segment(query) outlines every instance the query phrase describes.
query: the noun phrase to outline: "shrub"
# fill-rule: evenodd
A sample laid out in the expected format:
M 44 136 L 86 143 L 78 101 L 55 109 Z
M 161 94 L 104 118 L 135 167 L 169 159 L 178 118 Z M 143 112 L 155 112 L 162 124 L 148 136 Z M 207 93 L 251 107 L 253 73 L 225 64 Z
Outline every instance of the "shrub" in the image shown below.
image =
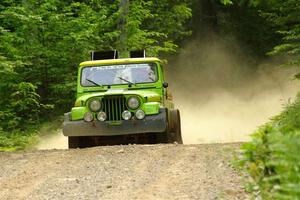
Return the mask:
M 44 107 L 44 105 L 40 103 L 40 97 L 36 92 L 36 88 L 30 83 L 26 82 L 22 82 L 17 84 L 11 84 L 9 88 L 8 86 L 5 91 L 9 91 L 10 94 L 1 100 L 2 107 L 0 113 L 0 151 L 4 151 L 19 150 L 24 149 L 34 141 L 36 133 L 35 129 L 37 129 L 40 122 L 39 115 L 41 111 Z
M 300 95 L 298 95 L 295 102 L 286 106 L 283 112 L 279 115 L 275 117 L 268 123 L 259 128 L 252 136 L 252 141 L 243 145 L 244 158 L 241 162 L 242 164 L 248 171 L 259 188 L 262 199 L 300 199 L 300 118 Z

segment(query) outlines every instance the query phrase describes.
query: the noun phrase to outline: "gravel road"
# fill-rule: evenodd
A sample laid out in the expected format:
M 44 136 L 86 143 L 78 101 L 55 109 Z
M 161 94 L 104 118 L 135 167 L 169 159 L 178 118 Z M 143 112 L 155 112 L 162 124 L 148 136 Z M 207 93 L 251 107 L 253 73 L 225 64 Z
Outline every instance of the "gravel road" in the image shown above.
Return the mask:
M 179 199 L 245 199 L 249 198 L 243 188 L 242 177 L 230 165 L 233 153 L 238 148 L 240 144 L 214 144 L 192 145 L 139 145 L 99 147 L 87 149 L 34 151 L 11 153 L 0 153 L 0 200 L 25 199 L 31 200 L 56 199 L 68 199 L 72 200 L 81 199 L 103 199 L 107 200 L 130 199 Z

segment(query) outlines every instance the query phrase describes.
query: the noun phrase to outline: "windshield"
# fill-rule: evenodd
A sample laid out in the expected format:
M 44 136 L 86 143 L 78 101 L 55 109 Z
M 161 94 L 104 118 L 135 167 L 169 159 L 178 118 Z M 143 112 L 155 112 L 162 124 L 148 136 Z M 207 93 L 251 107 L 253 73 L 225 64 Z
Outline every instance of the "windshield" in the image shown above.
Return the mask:
M 156 64 L 152 63 L 142 63 L 137 64 L 130 64 L 110 65 L 92 66 L 83 68 L 81 74 L 81 86 L 97 86 L 110 85 L 127 84 L 150 83 L 156 82 L 158 78 L 157 75 L 157 68 Z

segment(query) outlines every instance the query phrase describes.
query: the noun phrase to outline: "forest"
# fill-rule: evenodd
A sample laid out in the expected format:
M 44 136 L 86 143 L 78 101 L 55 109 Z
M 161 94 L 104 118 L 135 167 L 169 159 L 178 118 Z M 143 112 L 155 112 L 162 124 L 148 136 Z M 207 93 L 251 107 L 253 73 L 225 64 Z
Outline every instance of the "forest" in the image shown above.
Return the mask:
M 254 65 L 268 59 L 277 58 L 283 67 L 300 66 L 300 5 L 299 0 L 143 0 L 65 0 L 1 0 L 0 6 L 0 150 L 7 151 L 24 149 L 34 142 L 40 126 L 44 123 L 61 118 L 63 114 L 71 108 L 75 98 L 77 70 L 78 64 L 85 60 L 89 60 L 90 50 L 106 50 L 117 49 L 126 52 L 130 50 L 145 49 L 150 56 L 156 56 L 166 59 L 175 57 L 185 43 L 193 38 L 202 37 L 213 34 L 223 38 L 227 43 L 238 41 L 243 47 Z M 299 99 L 287 106 L 284 112 L 273 118 L 271 122 L 261 127 L 254 133 L 252 141 L 244 145 L 245 156 L 242 162 L 254 179 L 254 185 L 258 185 L 266 199 L 286 199 L 300 196 L 299 156 L 300 140 L 300 120 L 299 109 L 300 103 Z M 300 78 L 300 74 L 295 74 L 295 79 Z

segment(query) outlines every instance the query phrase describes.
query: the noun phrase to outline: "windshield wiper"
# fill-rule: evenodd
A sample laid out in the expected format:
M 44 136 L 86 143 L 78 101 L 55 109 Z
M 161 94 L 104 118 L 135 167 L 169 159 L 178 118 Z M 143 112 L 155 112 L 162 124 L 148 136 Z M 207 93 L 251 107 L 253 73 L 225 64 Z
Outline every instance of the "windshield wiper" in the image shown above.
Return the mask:
M 94 85 L 104 87 L 102 85 L 95 82 L 94 81 L 87 78 L 86 79 L 87 81 L 94 84 Z
M 118 77 L 119 79 L 124 81 L 130 84 L 135 85 L 136 85 L 136 84 L 128 80 L 121 77 Z
M 153 81 L 154 82 L 156 81 L 150 76 L 149 75 L 149 79 Z

